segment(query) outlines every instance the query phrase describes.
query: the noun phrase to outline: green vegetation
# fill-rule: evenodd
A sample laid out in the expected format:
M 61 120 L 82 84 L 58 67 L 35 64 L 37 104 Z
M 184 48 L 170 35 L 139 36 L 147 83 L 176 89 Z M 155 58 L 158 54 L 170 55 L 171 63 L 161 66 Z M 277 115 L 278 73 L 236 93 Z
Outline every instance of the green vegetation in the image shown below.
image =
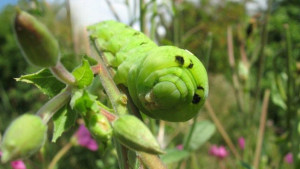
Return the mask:
M 6 6 L 0 13 L 0 81 L 0 140 L 12 120 L 25 113 L 34 113 L 39 110 L 40 116 L 45 108 L 57 111 L 55 97 L 64 103 L 70 101 L 70 105 L 61 107 L 48 124 L 48 137 L 42 149 L 29 158 L 24 159 L 27 169 L 40 168 L 106 169 L 129 168 L 134 169 L 143 164 L 150 166 L 149 162 L 165 163 L 170 169 L 212 169 L 216 168 L 265 169 L 300 169 L 300 103 L 300 0 L 269 0 L 267 9 L 259 9 L 250 15 L 246 9 L 247 1 L 222 1 L 213 4 L 208 0 L 199 0 L 199 5 L 183 0 L 169 1 L 165 4 L 159 4 L 156 0 L 146 1 L 140 0 L 140 18 L 130 18 L 131 24 L 139 22 L 144 33 L 160 45 L 172 45 L 187 49 L 197 56 L 207 69 L 209 81 L 209 97 L 197 117 L 185 122 L 168 122 L 154 119 L 138 114 L 136 116 L 143 119 L 145 124 L 156 138 L 162 150 L 167 153 L 159 156 L 161 160 L 139 153 L 140 158 L 136 158 L 136 154 L 131 149 L 120 155 L 120 151 L 125 152 L 124 147 L 109 138 L 113 137 L 109 128 L 110 135 L 104 136 L 94 121 L 87 125 L 88 129 L 97 131 L 100 136 L 96 136 L 97 144 L 87 130 L 82 129 L 81 124 L 88 123 L 88 119 L 98 118 L 93 112 L 100 112 L 106 117 L 100 125 L 104 129 L 108 121 L 114 121 L 118 115 L 109 113 L 118 110 L 125 111 L 122 103 L 118 103 L 119 107 L 114 108 L 115 98 L 108 98 L 111 94 L 106 90 L 106 86 L 114 86 L 106 79 L 95 78 L 93 74 L 101 69 L 97 64 L 98 58 L 91 58 L 86 56 L 85 44 L 80 44 L 73 39 L 68 8 L 65 16 L 57 18 L 58 12 L 67 4 L 47 4 L 43 1 L 30 1 L 21 0 L 17 6 L 33 15 L 47 27 L 59 43 L 62 63 L 75 76 L 78 90 L 74 93 L 70 93 L 71 89 L 56 79 L 47 68 L 42 70 L 26 63 L 17 44 L 13 30 L 13 19 L 16 13 L 15 6 Z M 127 92 L 122 85 L 112 91 Z M 159 27 L 166 30 L 165 36 L 161 36 L 158 31 Z M 121 102 L 123 97 L 122 93 L 113 93 Z M 0 164 L 0 169 L 9 168 L 10 164 Z M 83 134 L 87 137 L 85 145 L 80 139 Z M 130 145 L 139 139 L 128 141 Z M 123 4 L 128 5 L 129 1 L 124 0 Z M 130 111 L 134 111 L 135 107 L 130 107 Z M 111 10 L 115 11 L 112 3 Z M 134 6 L 138 7 L 136 0 Z

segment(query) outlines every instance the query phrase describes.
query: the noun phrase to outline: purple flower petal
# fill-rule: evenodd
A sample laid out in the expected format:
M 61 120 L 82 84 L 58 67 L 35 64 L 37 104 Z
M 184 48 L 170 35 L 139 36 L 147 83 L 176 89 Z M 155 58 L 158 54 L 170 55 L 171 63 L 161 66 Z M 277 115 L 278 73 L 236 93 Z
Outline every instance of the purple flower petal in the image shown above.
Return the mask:
M 12 161 L 11 164 L 12 168 L 15 169 L 26 169 L 26 166 L 22 160 L 15 160 L 17 161 Z
M 229 154 L 225 147 L 223 146 L 217 147 L 219 146 L 213 145 L 210 147 L 209 154 L 216 157 L 218 157 L 216 158 L 222 159 L 228 156 Z
M 217 156 L 222 159 L 228 156 L 228 153 L 225 147 L 224 146 L 220 146 L 218 150 L 218 152 Z
M 183 146 L 184 145 L 180 144 L 175 147 L 179 150 L 183 150 Z
M 215 145 L 213 145 L 210 147 L 209 154 L 213 156 L 217 156 L 218 152 L 218 147 Z
M 92 151 L 97 151 L 98 149 L 98 145 L 96 141 L 92 139 L 91 139 L 89 143 L 86 147 L 87 148 Z
M 241 150 L 244 150 L 245 146 L 245 139 L 242 137 L 241 136 L 238 140 L 238 144 Z
M 284 161 L 289 164 L 292 164 L 293 162 L 293 154 L 291 153 L 290 153 L 286 154 L 286 156 L 284 157 Z
M 79 145 L 83 147 L 85 147 L 91 150 L 92 151 L 96 151 L 98 148 L 97 142 L 93 139 L 88 129 L 82 124 L 78 129 L 75 135 L 77 139 Z

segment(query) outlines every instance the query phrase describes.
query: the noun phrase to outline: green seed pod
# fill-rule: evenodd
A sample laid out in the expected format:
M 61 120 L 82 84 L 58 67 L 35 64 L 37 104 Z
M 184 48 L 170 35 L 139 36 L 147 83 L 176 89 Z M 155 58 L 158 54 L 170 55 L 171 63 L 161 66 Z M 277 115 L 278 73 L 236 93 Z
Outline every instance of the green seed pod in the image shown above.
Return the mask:
M 41 118 L 35 115 L 26 114 L 19 117 L 10 124 L 5 133 L 1 145 L 2 157 L 1 159 L 3 163 L 8 161 L 26 157 L 34 153 L 39 150 L 44 143 L 46 138 L 47 126 L 42 122 Z
M 18 11 L 16 15 L 14 23 L 14 27 L 16 38 L 25 58 L 34 65 L 42 67 L 50 67 L 55 66 L 59 59 L 59 47 L 58 43 L 54 37 L 44 25 L 31 15 L 23 11 Z
M 159 144 L 158 143 L 154 137 L 151 132 L 144 123 L 139 120 L 139 119 L 132 115 L 123 115 L 113 122 L 113 131 L 114 135 L 121 143 L 127 147 L 136 151 L 141 151 L 154 154 L 160 154 L 164 153 L 160 148 Z
M 98 140 L 105 141 L 111 140 L 110 139 L 112 135 L 112 129 L 107 118 L 103 115 L 102 114 L 94 113 L 93 116 L 92 114 L 88 120 L 88 127 L 93 136 Z

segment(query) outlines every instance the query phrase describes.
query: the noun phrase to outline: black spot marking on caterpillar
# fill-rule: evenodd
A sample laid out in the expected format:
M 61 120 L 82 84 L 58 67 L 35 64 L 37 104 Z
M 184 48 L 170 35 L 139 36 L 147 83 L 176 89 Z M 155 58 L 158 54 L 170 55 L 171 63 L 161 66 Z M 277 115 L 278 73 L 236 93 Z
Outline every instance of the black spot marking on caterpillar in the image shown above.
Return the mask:
M 205 89 L 201 86 L 197 86 L 197 89 L 202 90 L 203 90 Z
M 147 42 L 142 42 L 138 45 L 142 45 L 147 44 Z
M 176 60 L 179 64 L 184 65 L 184 58 L 181 56 L 177 56 L 179 55 L 175 56 L 175 62 Z
M 189 69 L 193 68 L 193 64 L 194 65 L 191 59 L 190 62 L 190 63 L 188 67 Z
M 201 97 L 197 94 L 194 94 L 193 98 L 192 103 L 195 104 L 199 103 L 201 101 Z

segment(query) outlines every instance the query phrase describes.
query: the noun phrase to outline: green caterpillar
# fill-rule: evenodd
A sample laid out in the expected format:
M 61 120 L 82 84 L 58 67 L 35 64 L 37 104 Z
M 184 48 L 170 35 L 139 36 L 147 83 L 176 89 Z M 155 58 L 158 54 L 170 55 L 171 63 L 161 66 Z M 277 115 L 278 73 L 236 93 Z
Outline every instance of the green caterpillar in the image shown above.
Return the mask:
M 186 121 L 192 118 L 197 114 L 207 98 L 208 92 L 208 79 L 206 70 L 198 58 L 188 51 L 172 46 L 158 46 L 146 36 L 142 33 L 133 29 L 126 25 L 115 21 L 106 21 L 93 25 L 88 28 L 90 32 L 90 38 L 95 41 L 97 46 L 105 55 L 111 67 L 115 69 L 114 81 L 118 84 L 122 84 L 128 87 L 130 96 L 131 96 L 135 105 L 144 113 L 152 118 L 175 122 Z

